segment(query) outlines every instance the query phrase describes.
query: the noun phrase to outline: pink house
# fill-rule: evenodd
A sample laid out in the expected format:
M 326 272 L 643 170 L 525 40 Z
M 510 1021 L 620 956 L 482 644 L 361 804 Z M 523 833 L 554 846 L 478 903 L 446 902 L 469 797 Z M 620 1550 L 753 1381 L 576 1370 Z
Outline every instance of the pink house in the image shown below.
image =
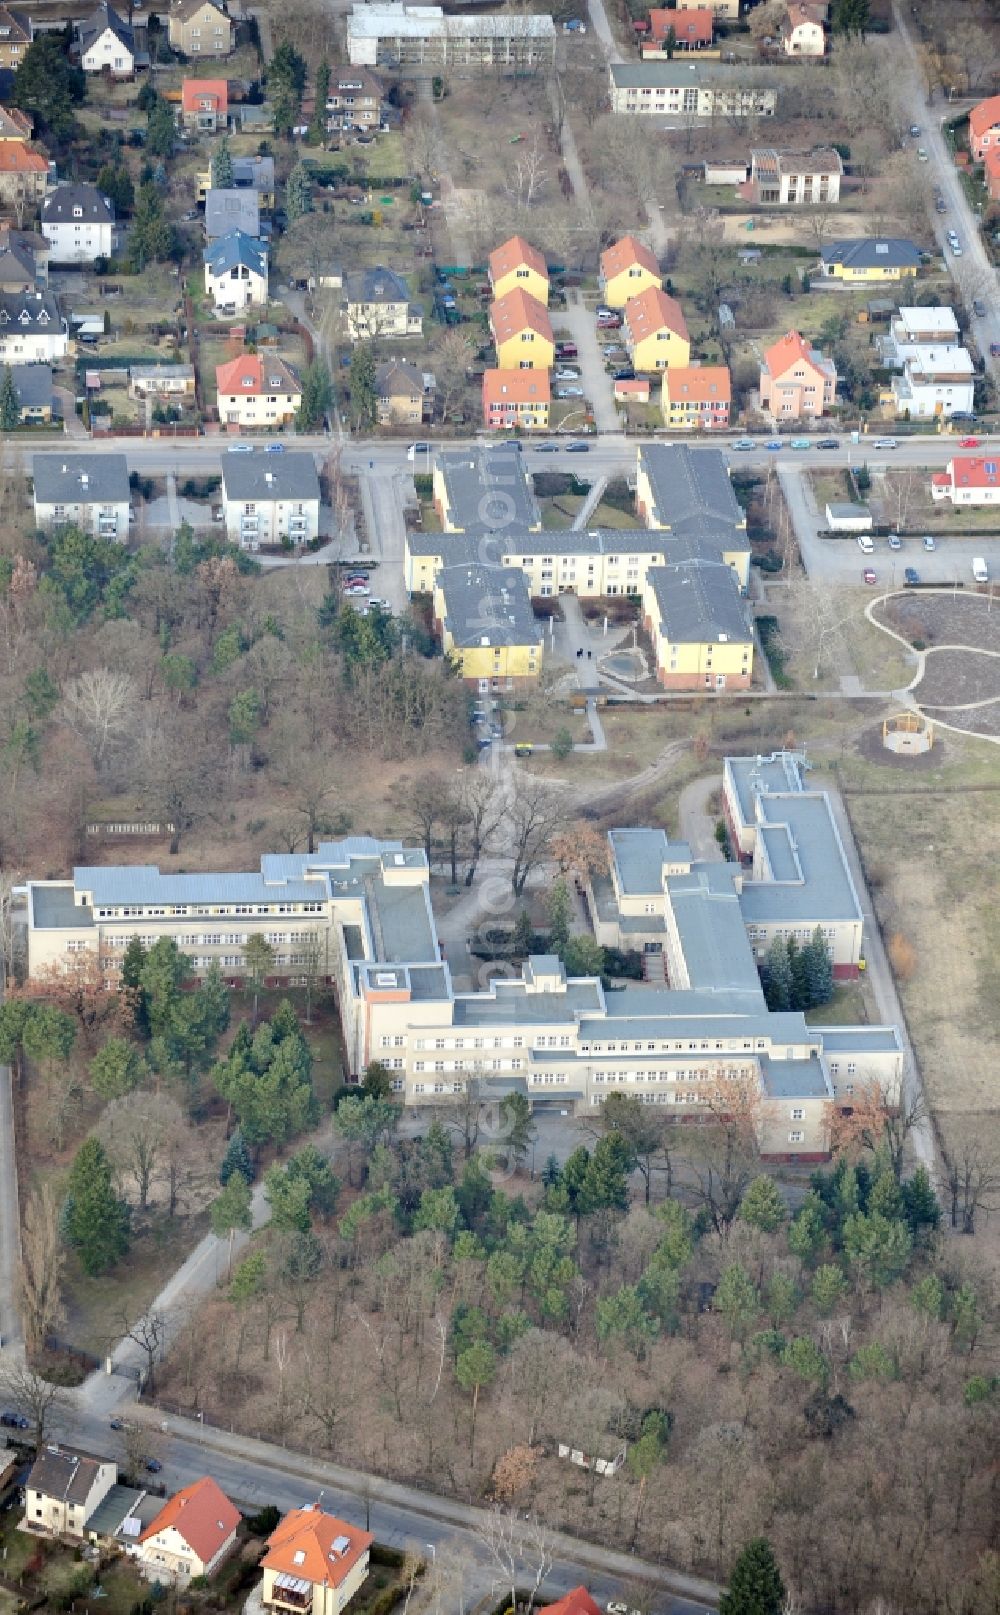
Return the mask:
M 791 331 L 765 352 L 760 368 L 760 391 L 761 407 L 777 419 L 794 420 L 822 417 L 836 402 L 837 373 L 833 361 L 808 345 L 797 331 Z

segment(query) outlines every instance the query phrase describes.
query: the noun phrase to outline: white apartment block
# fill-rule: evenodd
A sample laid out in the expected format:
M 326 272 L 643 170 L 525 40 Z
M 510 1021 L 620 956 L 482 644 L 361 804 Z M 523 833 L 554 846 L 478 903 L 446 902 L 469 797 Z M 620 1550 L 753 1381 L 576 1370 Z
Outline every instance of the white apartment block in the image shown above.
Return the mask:
M 222 493 L 224 521 L 228 539 L 249 551 L 257 551 L 262 546 L 276 546 L 286 539 L 301 546 L 319 534 L 320 490 L 313 456 L 305 451 L 289 451 L 282 448 L 280 452 L 230 450 L 222 457 Z
M 232 981 L 243 974 L 242 949 L 251 935 L 263 934 L 276 950 L 275 978 L 294 981 L 318 949 L 322 972 L 336 985 L 349 1073 L 356 1078 L 373 1059 L 385 1063 L 403 1103 L 418 1105 L 454 1101 L 471 1075 L 482 1080 L 488 1100 L 523 1091 L 532 1102 L 592 1114 L 610 1091 L 622 1090 L 653 1104 L 696 1111 L 709 1083 L 727 1078 L 756 1084 L 761 1097 L 761 1145 L 770 1155 L 822 1158 L 829 1105 L 849 1103 L 856 1084 L 877 1080 L 891 1097 L 898 1095 L 902 1064 L 901 1042 L 894 1027 L 808 1027 L 801 1015 L 768 1013 L 756 964 L 775 933 L 806 940 L 821 926 L 839 976 L 857 973 L 862 947 L 862 915 L 826 797 L 803 784 L 801 759 L 783 753 L 767 759 L 728 759 L 723 788 L 732 834 L 748 864 L 699 863 L 687 847 L 652 829 L 609 834 L 609 874 L 594 879 L 588 895 L 598 941 L 660 955 L 665 987 L 637 986 L 606 995 L 598 978 L 569 978 L 556 957 L 532 956 L 517 979 L 495 979 L 486 990 L 458 994 L 440 952 L 423 851 L 361 837 L 320 845 L 315 854 L 265 855 L 258 874 L 162 875 L 154 866 L 77 868 L 69 880 L 31 882 L 28 887 L 28 975 L 89 949 L 113 971 L 133 934 L 148 944 L 172 935 L 202 974 L 214 960 Z
M 33 462 L 33 502 L 36 525 L 44 530 L 72 524 L 95 536 L 123 542 L 128 538 L 130 513 L 130 487 L 126 456 L 122 454 L 94 455 L 49 453 L 35 455 Z
M 541 69 L 552 64 L 555 52 L 555 27 L 552 16 L 517 10 L 478 13 L 472 16 L 446 15 L 440 5 L 407 5 L 400 0 L 369 0 L 354 5 L 347 24 L 348 59 L 353 65 L 395 67 L 413 65 L 505 71 Z
M 110 203 L 94 186 L 87 184 L 63 184 L 49 192 L 41 205 L 41 231 L 50 249 L 50 262 L 54 265 L 76 265 L 93 264 L 98 257 L 111 258 L 114 246 L 114 214 Z
M 673 60 L 658 60 L 615 62 L 609 66 L 610 101 L 612 113 L 677 117 L 683 123 L 689 119 L 717 117 L 772 116 L 777 108 L 777 91 L 773 87 L 755 83 L 753 71 L 716 63 L 688 62 L 678 57 Z
M 893 368 L 901 368 L 909 354 L 918 347 L 930 347 L 940 350 L 962 346 L 958 323 L 953 308 L 946 306 L 899 308 L 890 325 L 889 333 L 878 341 L 885 364 Z
M 913 420 L 952 416 L 955 412 L 970 414 L 974 407 L 974 364 L 968 350 L 961 346 L 946 347 L 915 345 L 905 351 L 901 374 L 892 377 L 891 390 L 896 414 Z

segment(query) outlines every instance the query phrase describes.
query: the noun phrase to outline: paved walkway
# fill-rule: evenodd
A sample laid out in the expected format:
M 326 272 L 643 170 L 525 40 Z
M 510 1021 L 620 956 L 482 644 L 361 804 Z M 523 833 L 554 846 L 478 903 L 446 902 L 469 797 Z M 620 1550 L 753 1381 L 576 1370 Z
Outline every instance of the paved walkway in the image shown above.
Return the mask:
M 12 1095 L 12 1076 L 10 1066 L 0 1066 L 0 1342 L 4 1348 L 16 1347 L 22 1339 L 18 1292 L 20 1259 L 20 1221 L 15 1153 L 14 1118 Z
M 553 310 L 553 325 L 567 328 L 578 350 L 578 359 L 569 363 L 581 371 L 582 383 L 587 400 L 591 403 L 598 432 L 605 434 L 621 433 L 621 426 L 613 396 L 613 383 L 606 371 L 596 328 L 594 312 L 583 304 L 579 290 L 570 290 L 566 309 Z M 570 428 L 582 429 L 584 421 L 584 400 L 580 400 L 579 420 L 572 418 Z
M 681 839 L 689 845 L 695 858 L 704 861 L 718 861 L 724 856 L 715 835 L 715 828 L 718 815 L 710 812 L 708 806 L 710 798 L 719 793 L 719 775 L 711 775 L 693 781 L 683 788 L 680 794 L 678 812 Z

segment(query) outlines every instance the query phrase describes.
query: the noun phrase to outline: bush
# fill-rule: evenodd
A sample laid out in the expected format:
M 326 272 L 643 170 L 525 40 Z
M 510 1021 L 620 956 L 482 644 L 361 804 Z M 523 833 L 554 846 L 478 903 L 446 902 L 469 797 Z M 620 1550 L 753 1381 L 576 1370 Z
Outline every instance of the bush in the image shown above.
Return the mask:
M 891 935 L 888 945 L 888 954 L 895 975 L 902 981 L 909 981 L 915 973 L 918 961 L 915 947 L 902 932 L 896 931 Z
M 263 1538 L 270 1536 L 277 1526 L 281 1517 L 280 1511 L 272 1505 L 267 1505 L 257 1513 L 246 1517 L 245 1521 L 247 1528 L 252 1535 Z

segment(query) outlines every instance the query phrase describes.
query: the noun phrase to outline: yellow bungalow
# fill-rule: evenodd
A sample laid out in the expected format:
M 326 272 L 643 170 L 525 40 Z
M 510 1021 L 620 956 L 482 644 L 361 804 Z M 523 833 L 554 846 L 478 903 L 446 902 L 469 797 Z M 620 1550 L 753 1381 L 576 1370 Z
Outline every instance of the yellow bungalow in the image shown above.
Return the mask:
M 480 694 L 512 690 L 537 682 L 543 659 L 543 631 L 533 612 L 525 578 L 518 569 L 490 567 L 472 563 L 443 568 L 434 581 L 433 612 L 444 655 L 450 658 L 463 681 Z
M 642 617 L 655 649 L 657 679 L 665 689 L 707 692 L 748 689 L 752 681 L 753 637 L 747 612 L 731 567 L 722 560 L 695 558 L 648 569 L 642 586 Z
M 547 307 L 549 291 L 549 276 L 543 255 L 521 236 L 515 235 L 491 253 L 488 265 L 488 276 L 494 300 L 498 300 L 511 291 L 519 289 L 527 292 Z
M 550 369 L 554 362 L 555 349 L 551 322 L 545 305 L 529 293 L 517 288 L 509 292 L 492 304 L 490 311 L 490 327 L 497 354 L 497 368 L 501 370 Z
M 896 238 L 861 238 L 830 242 L 821 251 L 821 272 L 824 277 L 860 284 L 873 284 L 915 277 L 920 266 L 920 254 L 918 248 L 908 240 Z
M 656 373 L 673 366 L 689 366 L 691 345 L 686 323 L 679 302 L 655 285 L 626 302 L 624 313 L 625 340 L 635 371 L 642 373 Z
M 600 261 L 600 280 L 602 300 L 606 306 L 615 309 L 623 309 L 631 299 L 652 288 L 661 289 L 662 281 L 658 263 L 652 251 L 630 234 L 603 251 Z

